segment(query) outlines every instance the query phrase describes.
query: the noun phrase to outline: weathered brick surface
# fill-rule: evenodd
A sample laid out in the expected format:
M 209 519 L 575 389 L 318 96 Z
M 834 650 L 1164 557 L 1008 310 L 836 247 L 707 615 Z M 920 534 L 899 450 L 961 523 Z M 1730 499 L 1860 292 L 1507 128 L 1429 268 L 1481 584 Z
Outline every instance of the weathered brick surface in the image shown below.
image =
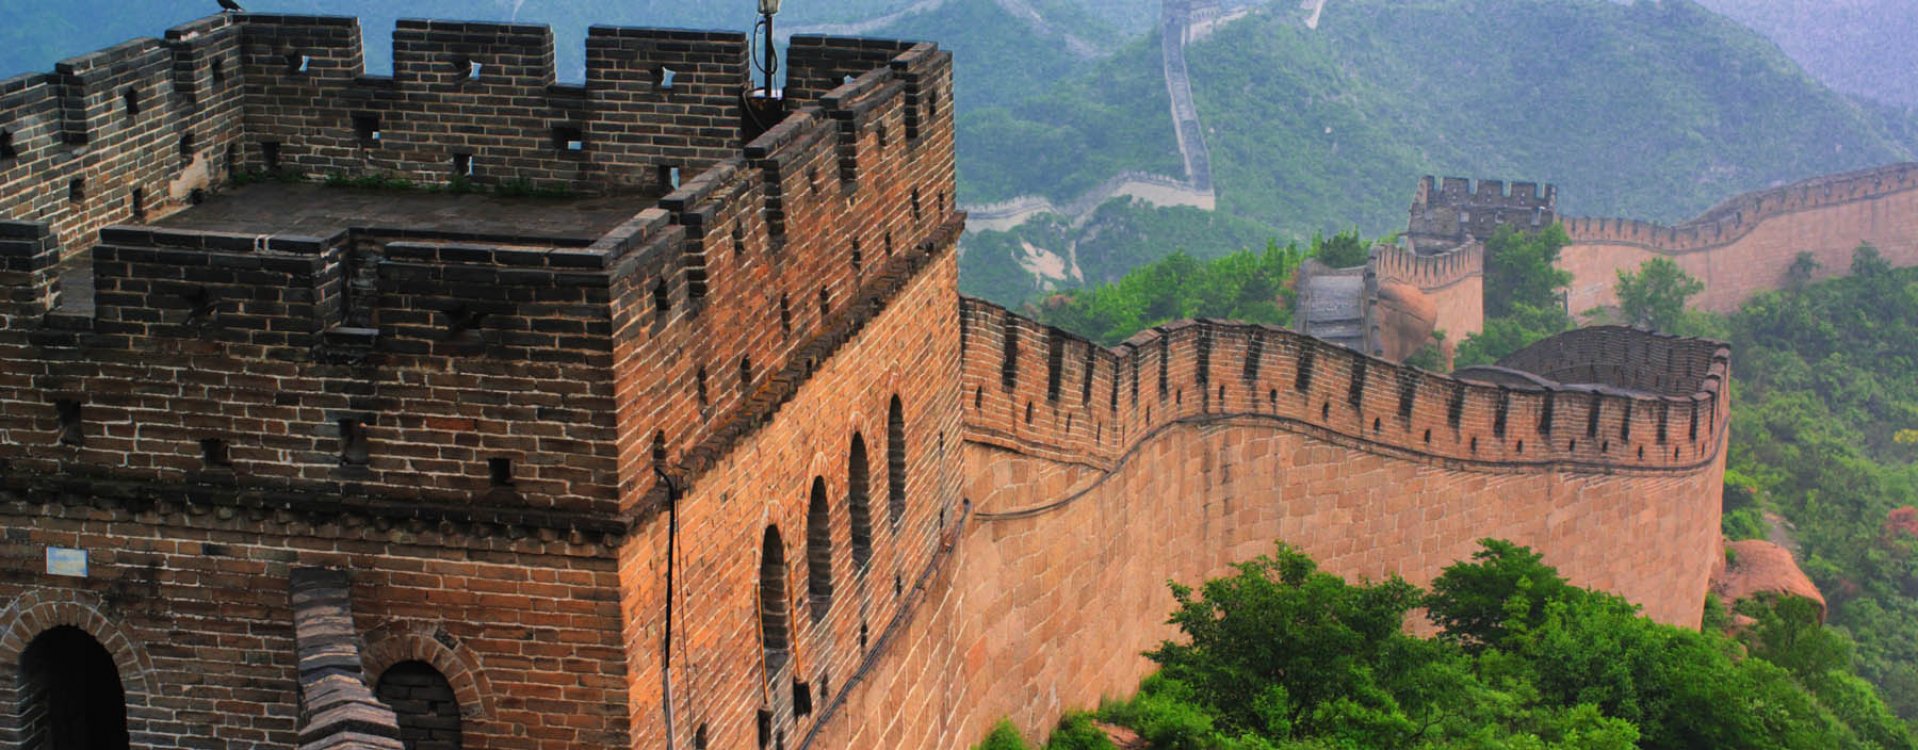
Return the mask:
M 136 747 L 296 747 L 298 653 L 294 641 L 294 614 L 288 595 L 291 569 L 314 566 L 352 570 L 353 615 L 369 654 L 383 653 L 413 627 L 432 634 L 439 661 L 483 664 L 491 701 L 470 704 L 465 727 L 468 748 L 603 747 L 622 744 L 627 734 L 613 547 L 551 530 L 383 519 L 196 503 L 182 492 L 159 499 L 106 497 L 107 485 L 79 482 L 67 495 L 9 492 L 0 508 L 0 525 L 9 530 L 0 551 L 0 599 L 10 603 L 0 619 L 9 628 L 0 651 L 0 682 L 14 686 L 20 646 L 51 623 L 30 613 L 59 611 L 48 600 L 85 602 L 91 613 L 78 622 L 118 654 L 124 648 L 121 677 L 129 687 Z M 64 579 L 41 574 L 48 545 L 89 550 L 90 578 Z M 12 730 L 9 700 L 0 711 L 0 733 Z M 388 664 L 367 662 L 374 681 Z
M 613 747 L 656 735 L 658 714 L 622 653 L 663 601 L 639 571 L 621 585 L 620 549 L 644 569 L 667 516 L 655 466 L 688 487 L 764 470 L 734 457 L 770 425 L 838 424 L 845 403 L 813 404 L 814 393 L 871 392 L 871 362 L 898 359 L 861 417 L 869 454 L 872 598 L 893 586 L 886 570 L 922 564 L 944 500 L 956 495 L 957 412 L 949 379 L 957 336 L 951 114 L 932 103 L 950 94 L 951 58 L 935 47 L 810 38 L 790 69 L 799 79 L 836 82 L 788 97 L 789 121 L 744 144 L 732 74 L 744 75 L 742 36 L 596 28 L 587 87 L 550 87 L 550 39 L 545 29 L 418 22 L 402 25 L 395 80 L 360 76 L 357 27 L 350 20 L 252 16 L 202 22 L 220 32 L 236 142 L 279 143 L 280 166 L 317 174 L 377 172 L 425 179 L 448 149 L 477 146 L 483 182 L 576 173 L 575 190 L 657 189 L 665 165 L 682 166 L 683 186 L 597 241 L 370 225 L 316 238 L 138 226 L 132 213 L 66 203 L 44 215 L 6 205 L 0 234 L 0 526 L 6 529 L 0 597 L 12 653 L 62 616 L 102 641 L 120 664 L 140 746 L 291 747 L 298 741 L 296 652 L 286 578 L 298 566 L 352 571 L 352 609 L 371 684 L 397 663 L 425 663 L 446 677 L 462 717 L 461 746 L 487 748 Z M 34 133 L 0 171 L 35 195 L 64 178 L 46 165 L 75 153 Z M 587 158 L 555 166 L 545 105 L 582 111 Z M 93 569 L 84 580 L 44 575 L 42 555 L 54 546 L 88 550 Z M 98 150 L 106 168 L 126 173 L 164 145 L 150 139 Z M 85 250 L 87 293 L 61 305 L 59 261 Z M 484 61 L 478 84 L 436 79 L 445 53 Z M 368 146 L 344 118 L 358 106 L 380 109 L 381 141 Z M 12 672 L 0 696 L 0 739 L 17 740 Z M 176 67 L 187 53 L 143 42 L 128 48 Z M 19 80 L 24 101 L 45 94 L 45 76 Z M 842 456 L 831 490 L 842 503 L 849 470 Z M 340 730 L 315 743 L 357 742 L 367 733 Z M 488 154 L 508 159 L 515 171 L 486 174 Z M 191 202 L 148 203 L 148 221 Z M 836 689 L 822 672 L 819 703 Z M 652 75 L 671 66 L 672 91 Z
M 1465 382 L 1414 372 L 1275 329 L 1202 321 L 1166 325 L 1109 351 L 957 294 L 950 57 L 933 45 L 806 37 L 792 41 L 785 119 L 748 142 L 736 96 L 746 79 L 740 35 L 595 28 L 584 88 L 552 84 L 550 31 L 530 26 L 405 22 L 392 80 L 363 76 L 357 26 L 348 19 L 248 16 L 209 20 L 0 86 L 0 126 L 26 135 L 0 178 L 0 530 L 0 746 L 19 742 L 18 654 L 36 633 L 70 624 L 100 640 L 121 671 L 138 746 L 295 747 L 301 731 L 293 569 L 349 571 L 350 595 L 330 598 L 332 644 L 311 670 L 333 697 L 370 688 L 424 723 L 398 725 L 419 741 L 447 742 L 455 706 L 462 748 L 965 747 L 1004 714 L 1031 728 L 1135 684 L 1169 603 L 1162 580 L 1195 581 L 1286 539 L 1348 575 L 1428 578 L 1488 534 L 1537 545 L 1576 581 L 1620 591 L 1666 622 L 1695 623 L 1716 547 L 1728 360 L 1719 346 L 1605 328 L 1546 343 Z M 224 185 L 227 161 L 205 170 L 162 136 L 112 125 L 123 84 L 166 84 L 143 110 L 158 130 L 209 127 L 196 142 L 257 167 L 272 142 L 283 167 L 318 174 L 378 172 L 440 182 L 452 153 L 473 149 L 480 181 L 525 180 L 589 191 L 667 193 L 597 240 L 363 225 L 315 237 L 136 226 L 124 200 L 63 204 L 67 174 L 83 165 L 144 186 L 149 220 Z M 1464 255 L 1392 265 L 1391 272 L 1448 288 L 1476 278 Z M 88 578 L 43 574 L 49 546 L 89 551 Z M 554 129 L 578 123 L 586 154 L 554 148 Z M 65 300 L 60 261 L 92 251 L 64 278 L 92 283 Z M 355 113 L 379 115 L 377 145 L 356 133 Z M 369 733 L 341 730 L 315 742 L 343 746 Z M 357 650 L 364 678 L 332 661 Z
M 485 185 L 516 181 L 588 192 L 670 188 L 667 172 L 677 167 L 685 180 L 738 151 L 741 111 L 739 95 L 750 71 L 744 34 L 596 27 L 588 31 L 585 84 L 556 84 L 552 32 L 545 26 L 414 20 L 400 21 L 394 37 L 394 73 L 390 77 L 366 75 L 357 19 L 247 14 L 239 17 L 247 85 L 247 166 L 266 167 L 259 143 L 278 142 L 281 166 L 308 173 L 380 173 L 440 184 L 454 177 L 456 155 L 473 158 L 472 181 Z M 368 125 L 377 121 L 380 138 L 368 138 Z M 583 149 L 567 148 L 576 135 Z
M 209 190 L 226 178 L 242 137 L 243 93 L 237 62 L 241 32 L 230 16 L 218 16 L 173 28 L 163 40 L 143 39 L 60 62 L 53 72 L 21 75 L 0 82 L 0 141 L 10 135 L 16 158 L 0 158 L 0 219 L 49 224 L 55 238 L 89 237 L 101 227 L 161 216 L 189 205 L 195 190 Z M 67 247 L 75 252 L 91 242 L 81 242 Z
M 1784 286 L 1788 269 L 1800 252 L 1809 252 L 1821 267 L 1815 279 L 1848 274 L 1854 249 L 1862 242 L 1871 242 L 1895 266 L 1918 265 L 1918 164 L 1900 164 L 1810 180 L 1785 187 L 1737 196 L 1684 225 L 1666 226 L 1625 219 L 1585 218 L 1565 221 L 1573 243 L 1562 251 L 1560 266 L 1575 276 L 1569 292 L 1569 308 L 1576 313 L 1617 302 L 1614 289 L 1619 271 L 1633 271 L 1653 257 L 1668 257 L 1707 286 L 1693 304 L 1714 312 L 1732 312 L 1755 293 Z
M 1556 222 L 1556 186 L 1524 182 L 1505 183 L 1499 180 L 1482 179 L 1475 182 L 1462 178 L 1438 178 L 1427 176 L 1422 178 L 1410 212 L 1408 236 L 1419 249 L 1451 247 L 1472 238 L 1482 241 L 1491 237 L 1502 224 L 1529 230 L 1547 227 Z

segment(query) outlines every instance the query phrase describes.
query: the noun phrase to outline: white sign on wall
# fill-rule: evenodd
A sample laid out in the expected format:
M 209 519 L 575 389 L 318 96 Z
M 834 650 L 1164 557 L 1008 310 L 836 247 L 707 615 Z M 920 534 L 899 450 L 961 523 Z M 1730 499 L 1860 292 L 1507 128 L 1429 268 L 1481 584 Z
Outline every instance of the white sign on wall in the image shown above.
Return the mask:
M 49 575 L 85 578 L 89 574 L 86 550 L 54 547 L 49 547 L 46 551 L 46 568 Z

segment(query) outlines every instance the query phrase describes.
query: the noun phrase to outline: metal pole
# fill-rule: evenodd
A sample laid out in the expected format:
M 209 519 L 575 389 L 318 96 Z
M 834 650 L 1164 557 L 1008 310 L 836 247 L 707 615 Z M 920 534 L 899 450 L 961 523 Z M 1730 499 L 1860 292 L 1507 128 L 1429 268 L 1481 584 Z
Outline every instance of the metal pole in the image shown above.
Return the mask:
M 775 75 L 779 65 L 775 47 L 774 16 L 770 14 L 764 14 L 766 33 L 765 42 L 766 58 L 764 68 L 766 76 L 764 90 L 767 98 L 774 98 L 774 90 Z

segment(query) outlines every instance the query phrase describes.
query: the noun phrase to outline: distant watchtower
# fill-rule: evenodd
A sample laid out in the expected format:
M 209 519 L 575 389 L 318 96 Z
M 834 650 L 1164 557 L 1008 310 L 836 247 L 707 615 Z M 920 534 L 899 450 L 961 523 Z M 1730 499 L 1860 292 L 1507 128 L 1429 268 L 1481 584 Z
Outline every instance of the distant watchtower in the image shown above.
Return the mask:
M 1471 240 L 1490 237 L 1501 224 L 1529 231 L 1549 226 L 1556 222 L 1556 186 L 1525 182 L 1511 183 L 1509 191 L 1502 180 L 1479 180 L 1475 185 L 1465 178 L 1438 178 L 1427 176 L 1422 178 L 1410 212 L 1407 237 L 1419 254 L 1433 254 L 1447 251 Z

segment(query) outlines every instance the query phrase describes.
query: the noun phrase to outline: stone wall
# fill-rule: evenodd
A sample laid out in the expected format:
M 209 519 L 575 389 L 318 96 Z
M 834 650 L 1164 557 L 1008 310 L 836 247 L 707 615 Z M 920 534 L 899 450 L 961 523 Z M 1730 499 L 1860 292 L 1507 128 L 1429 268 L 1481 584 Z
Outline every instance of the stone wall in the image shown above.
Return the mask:
M 1432 242 L 1445 247 L 1463 241 L 1469 237 L 1484 240 L 1490 238 L 1500 225 L 1509 225 L 1528 231 L 1549 226 L 1556 221 L 1556 186 L 1517 181 L 1508 186 L 1501 180 L 1480 179 L 1476 184 L 1465 178 L 1438 178 L 1427 176 L 1422 178 L 1411 208 L 1407 235 L 1420 247 Z
M 1368 260 L 1368 272 L 1376 284 L 1399 282 L 1416 287 L 1431 304 L 1434 311 L 1434 329 L 1445 334 L 1445 340 L 1453 345 L 1482 330 L 1484 321 L 1484 245 L 1472 243 L 1442 254 L 1428 255 L 1393 247 L 1377 248 Z M 1389 321 L 1373 320 L 1372 326 L 1388 325 Z M 1372 340 L 1379 341 L 1376 333 Z
M 127 692 L 133 747 L 292 748 L 298 745 L 298 663 L 289 577 L 296 567 L 351 569 L 353 616 L 368 654 L 407 654 L 403 659 L 368 659 L 367 676 L 374 681 L 396 660 L 424 660 L 441 668 L 462 694 L 466 748 L 513 747 L 527 736 L 543 736 L 563 747 L 620 747 L 627 737 L 614 535 L 588 529 L 429 520 L 416 515 L 237 506 L 200 494 L 150 492 L 75 479 L 65 491 L 25 489 L 13 476 L 0 496 L 0 603 L 0 746 L 15 747 L 19 649 L 44 628 L 64 623 L 81 627 L 115 653 Z M 45 548 L 86 549 L 90 568 L 85 579 L 46 575 Z
M 623 413 L 640 415 L 621 426 L 623 462 L 632 481 L 624 511 L 634 533 L 621 555 L 634 747 L 655 747 L 669 733 L 686 747 L 704 732 L 714 747 L 750 747 L 763 718 L 768 743 L 807 731 L 878 644 L 879 629 L 893 616 L 913 572 L 925 564 L 957 491 L 956 266 L 952 255 L 965 220 L 956 210 L 950 107 L 951 58 L 931 45 L 909 47 L 878 69 L 865 67 L 876 46 L 869 42 L 802 38 L 794 40 L 793 91 L 819 91 L 818 107 L 807 107 L 748 146 L 743 159 L 723 163 L 661 202 L 673 230 L 685 232 L 683 263 L 703 271 L 672 290 L 672 309 L 651 323 L 616 331 L 616 376 Z M 759 617 L 762 544 L 770 528 L 784 552 L 789 639 L 778 664 L 762 646 Z M 814 559 L 832 572 L 830 603 L 815 604 L 809 581 Z M 679 498 L 651 474 L 654 466 L 687 491 Z M 815 483 L 824 497 L 821 524 L 810 518 Z M 854 544 L 853 498 L 859 497 L 862 542 Z M 860 481 L 854 482 L 855 440 L 865 448 Z M 705 371 L 707 399 L 687 399 Z M 678 431 L 652 442 L 663 424 Z M 806 712 L 796 682 L 816 708 Z
M 1809 252 L 1821 267 L 1815 279 L 1847 274 L 1853 251 L 1862 242 L 1872 242 L 1894 266 L 1918 265 L 1918 164 L 1903 164 L 1819 178 L 1785 187 L 1738 196 L 1683 225 L 1667 226 L 1625 219 L 1581 218 L 1564 221 L 1572 242 L 1561 254 L 1560 267 L 1574 274 L 1568 301 L 1573 314 L 1616 303 L 1615 288 L 1619 271 L 1633 271 L 1653 257 L 1669 257 L 1707 288 L 1692 304 L 1706 310 L 1731 313 L 1755 293 L 1784 286 L 1787 270 L 1801 252 Z
M 242 32 L 232 16 L 217 16 L 171 29 L 164 39 L 142 39 L 60 62 L 54 72 L 22 75 L 0 82 L 0 219 L 49 224 L 55 238 L 88 238 L 101 227 L 156 218 L 191 204 L 195 190 L 209 190 L 226 179 L 240 150 L 245 94 L 237 59 Z M 69 246 L 75 252 L 90 242 Z
M 0 173 L 9 197 L 0 242 L 0 639 L 0 744 L 18 740 L 18 650 L 51 625 L 80 626 L 114 655 L 140 746 L 292 747 L 300 740 L 300 677 L 332 679 L 330 653 L 301 669 L 293 570 L 333 570 L 326 640 L 375 684 L 394 664 L 426 663 L 448 680 L 466 747 L 959 747 L 1008 714 L 1029 730 L 1135 685 L 1169 604 L 1162 580 L 1195 581 L 1286 539 L 1348 575 L 1427 579 L 1490 533 L 1538 546 L 1576 581 L 1621 592 L 1663 621 L 1695 625 L 1716 546 L 1728 358 L 1718 346 L 1607 328 L 1525 352 L 1507 364 L 1534 371 L 1503 386 L 1423 374 L 1272 328 L 1198 320 L 1166 325 L 1109 350 L 956 294 L 952 58 L 933 45 L 808 37 L 793 39 L 786 119 L 746 143 L 731 98 L 743 84 L 740 35 L 594 29 L 586 87 L 552 85 L 550 33 L 536 27 L 405 22 L 392 80 L 364 76 L 354 23 L 340 19 L 223 16 L 0 85 L 0 128 L 24 122 Z M 370 170 L 435 182 L 457 149 L 474 148 L 476 179 L 667 193 L 595 241 L 363 227 L 315 238 L 143 227 L 126 201 L 60 204 L 69 169 L 107 169 L 122 187 L 181 184 L 215 191 L 236 164 L 338 175 Z M 1386 265 L 1445 290 L 1474 278 L 1465 256 Z M 60 268 L 86 249 L 92 292 L 87 306 L 63 304 Z M 128 85 L 166 88 L 129 126 L 113 126 Z M 217 165 L 203 170 L 171 138 L 205 126 Z M 84 577 L 47 565 L 50 547 L 89 554 Z M 554 147 L 565 123 L 579 123 L 588 157 Z M 658 120 L 683 109 L 696 127 L 669 139 Z M 146 218 L 196 200 L 168 189 Z M 107 136 L 130 139 L 117 147 L 64 148 Z M 1560 385 L 1535 376 L 1593 380 L 1608 387 Z
M 1624 346 L 1680 376 L 1687 398 L 1627 394 L 1623 386 L 1656 382 L 1657 375 L 1610 377 L 1605 395 L 1589 387 L 1500 388 L 1421 375 L 1302 337 L 1265 328 L 1196 322 L 1154 330 L 1109 352 L 968 299 L 963 305 L 964 514 L 946 532 L 943 556 L 930 563 L 908 619 L 888 631 L 888 652 L 867 669 L 840 709 L 847 716 L 810 733 L 801 747 L 959 747 L 977 741 L 997 718 L 1011 716 L 1028 733 L 1041 737 L 1061 712 L 1128 695 L 1150 666 L 1139 654 L 1173 633 L 1162 621 L 1174 604 L 1163 581 L 1198 582 L 1283 541 L 1300 547 L 1342 576 L 1377 579 L 1396 574 L 1421 585 L 1493 535 L 1536 547 L 1576 583 L 1622 593 L 1660 621 L 1696 627 L 1719 544 L 1718 522 L 1724 439 L 1724 350 L 1712 344 L 1603 328 L 1512 365 L 1540 362 L 1562 373 L 1581 357 L 1610 358 Z
M 413 20 L 400 21 L 395 34 L 392 76 L 366 75 L 357 18 L 235 15 L 241 30 L 237 61 L 245 80 L 248 147 L 243 160 L 251 168 L 283 168 L 301 172 L 386 174 L 431 184 L 462 176 L 484 186 L 522 180 L 532 185 L 593 192 L 639 189 L 670 192 L 674 168 L 687 179 L 735 153 L 740 146 L 741 98 L 750 73 L 745 35 L 737 33 L 595 27 L 588 32 L 585 83 L 576 86 L 556 84 L 552 31 L 544 26 Z M 278 154 L 269 165 L 267 148 Z

